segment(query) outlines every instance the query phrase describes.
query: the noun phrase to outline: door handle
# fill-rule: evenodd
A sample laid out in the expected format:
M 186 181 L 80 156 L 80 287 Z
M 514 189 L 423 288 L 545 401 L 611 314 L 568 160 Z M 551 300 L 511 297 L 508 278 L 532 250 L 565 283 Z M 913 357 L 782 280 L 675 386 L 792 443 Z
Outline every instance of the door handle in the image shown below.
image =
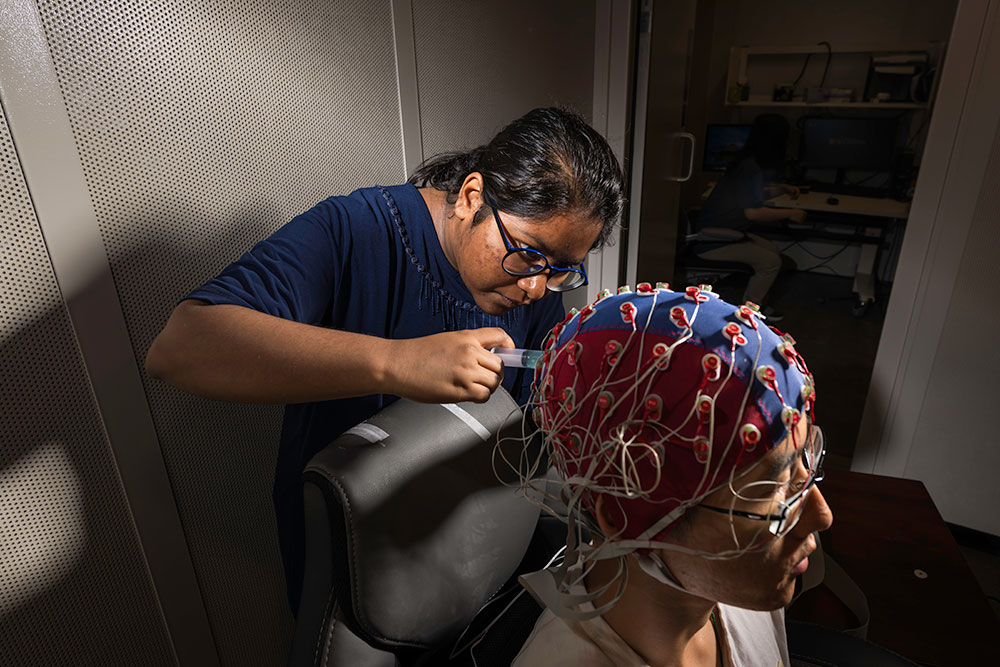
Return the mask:
M 689 180 L 693 174 L 693 166 L 696 140 L 693 134 L 685 131 L 672 133 L 671 138 L 672 142 L 678 139 L 687 139 L 690 143 L 690 149 L 688 165 L 686 174 L 682 176 L 667 176 L 668 180 L 676 182 L 685 182 Z

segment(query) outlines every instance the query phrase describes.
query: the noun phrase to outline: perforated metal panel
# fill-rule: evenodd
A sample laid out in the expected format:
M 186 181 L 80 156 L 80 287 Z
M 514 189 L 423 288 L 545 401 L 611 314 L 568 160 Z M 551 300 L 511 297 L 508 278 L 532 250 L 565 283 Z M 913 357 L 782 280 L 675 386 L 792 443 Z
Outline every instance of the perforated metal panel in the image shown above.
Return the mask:
M 328 196 L 377 183 L 397 183 L 404 177 L 389 2 L 294 0 L 118 2 L 110 0 L 38 0 L 38 6 L 137 359 L 141 360 L 177 300 L 290 218 Z M 240 406 L 196 399 L 144 377 L 148 399 L 223 664 L 285 664 L 292 625 L 286 604 L 270 496 L 280 421 L 280 408 Z
M 443 151 L 473 147 L 486 141 L 506 123 L 537 106 L 569 105 L 589 120 L 592 113 L 593 91 L 594 34 L 596 10 L 594 0 L 565 0 L 459 3 L 452 0 L 423 0 L 413 2 L 413 19 L 424 155 L 428 157 Z
M 0 378 L 4 379 L 0 396 L 0 665 L 174 665 L 174 657 L 83 363 L 48 256 L 4 115 L 0 115 Z

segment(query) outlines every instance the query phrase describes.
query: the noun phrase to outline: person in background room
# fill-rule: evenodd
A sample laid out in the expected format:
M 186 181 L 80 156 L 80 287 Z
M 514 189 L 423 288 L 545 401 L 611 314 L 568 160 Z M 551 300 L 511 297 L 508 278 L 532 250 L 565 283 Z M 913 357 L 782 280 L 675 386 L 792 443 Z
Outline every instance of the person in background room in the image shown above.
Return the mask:
M 711 228 L 725 228 L 743 232 L 743 239 L 735 242 L 703 240 L 696 242 L 694 250 L 698 256 L 707 259 L 737 262 L 750 265 L 754 271 L 746 288 L 744 300 L 760 305 L 763 313 L 772 323 L 780 321 L 782 315 L 767 302 L 769 292 L 782 266 L 782 255 L 773 243 L 751 231 L 755 224 L 785 220 L 800 223 L 805 222 L 806 212 L 800 209 L 786 209 L 767 207 L 764 201 L 785 193 L 797 199 L 800 190 L 794 185 L 768 183 L 781 175 L 784 168 L 789 125 L 786 119 L 777 114 L 761 114 L 755 118 L 747 140 L 704 204 L 697 218 L 696 232 Z
M 331 197 L 300 215 L 182 300 L 147 353 L 147 372 L 185 391 L 220 400 L 285 404 L 273 496 L 291 609 L 297 610 L 302 578 L 303 528 L 301 474 L 309 459 L 337 436 L 400 397 L 427 402 L 486 401 L 501 383 L 523 404 L 532 378 L 522 371 L 506 375 L 492 347 L 534 347 L 565 313 L 558 293 L 586 285 L 585 256 L 605 242 L 620 219 L 624 203 L 622 170 L 607 142 L 578 115 L 560 108 L 535 109 L 504 127 L 486 146 L 430 158 L 401 186 L 362 188 L 346 196 Z
M 823 477 L 824 440 L 813 418 L 816 395 L 813 379 L 791 338 L 764 325 L 753 307 L 726 304 L 704 286 L 674 293 L 663 283 L 603 297 L 555 327 L 537 376 L 531 406 L 544 444 L 542 457 L 556 467 L 555 487 L 532 483 L 527 466 L 517 466 L 531 497 L 565 518 L 568 540 L 564 563 L 522 577 L 522 583 L 544 608 L 514 666 L 628 666 L 655 665 L 767 667 L 790 665 L 782 614 L 817 545 L 814 532 L 829 528 L 833 516 L 816 484 Z

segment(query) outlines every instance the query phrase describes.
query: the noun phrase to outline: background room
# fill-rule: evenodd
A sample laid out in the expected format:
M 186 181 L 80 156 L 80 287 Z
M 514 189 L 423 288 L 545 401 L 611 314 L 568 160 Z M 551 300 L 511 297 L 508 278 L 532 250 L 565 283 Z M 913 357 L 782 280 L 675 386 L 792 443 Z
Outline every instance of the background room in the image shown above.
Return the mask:
M 803 224 L 776 224 L 767 232 L 793 265 L 775 284 L 773 298 L 819 381 L 819 417 L 827 434 L 831 489 L 847 499 L 833 529 L 846 555 L 853 529 L 883 558 L 841 562 L 870 598 L 870 639 L 931 665 L 943 646 L 965 644 L 959 609 L 990 613 L 984 593 L 999 597 L 1000 441 L 992 422 L 1000 360 L 988 337 L 1000 327 L 996 253 L 1000 245 L 1000 0 L 750 1 L 746 0 L 525 0 L 497 3 L 450 0 L 235 0 L 132 3 L 115 0 L 12 0 L 0 15 L 0 377 L 0 663 L 16 665 L 283 665 L 291 651 L 296 624 L 287 607 L 271 494 L 282 408 L 198 399 L 148 376 L 141 361 L 179 299 L 299 213 L 327 197 L 374 185 L 400 184 L 427 156 L 480 144 L 510 120 L 538 106 L 571 106 L 605 136 L 625 168 L 629 200 L 625 227 L 585 263 L 591 284 L 566 296 L 566 307 L 590 304 L 602 289 L 644 282 L 711 283 L 723 297 L 740 302 L 748 272 L 700 264 L 690 249 L 693 220 L 756 116 L 777 113 L 790 124 L 784 180 L 811 188 L 810 196 L 771 204 L 808 208 Z M 922 509 L 880 525 L 869 504 L 905 511 L 912 498 Z M 969 651 L 996 650 L 996 632 L 982 631 Z M 897 539 L 882 535 L 891 528 L 912 531 Z M 952 534 L 979 578 L 969 574 Z
M 684 238 L 709 193 L 747 137 L 752 122 L 760 114 L 780 114 L 790 126 L 781 179 L 815 191 L 798 203 L 810 206 L 805 224 L 773 223 L 756 228 L 775 243 L 796 271 L 783 274 L 769 295 L 788 319 L 776 326 L 797 332 L 797 338 L 813 341 L 819 353 L 812 362 L 820 376 L 830 377 L 826 389 L 836 406 L 836 423 L 829 426 L 833 465 L 849 466 L 866 397 L 857 387 L 868 385 L 896 268 L 933 107 L 933 99 L 957 4 L 952 1 L 924 3 L 914 12 L 906 2 L 770 3 L 765 10 L 755 2 L 699 2 L 686 32 L 685 78 L 678 82 L 680 123 L 696 142 L 690 154 L 685 141 L 673 141 L 678 161 L 692 160 L 691 176 L 676 188 L 677 230 L 669 218 L 674 202 L 661 202 L 645 218 L 663 218 L 662 227 L 642 230 L 657 240 L 639 245 L 638 273 L 649 276 L 666 264 L 683 283 L 705 278 L 729 298 L 740 300 L 750 267 L 732 274 L 696 257 Z M 826 338 L 838 322 L 855 334 L 836 345 Z M 893 61 L 894 76 L 877 73 L 883 60 Z M 652 68 L 677 66 L 654 59 Z M 651 97 L 664 98 L 651 84 Z

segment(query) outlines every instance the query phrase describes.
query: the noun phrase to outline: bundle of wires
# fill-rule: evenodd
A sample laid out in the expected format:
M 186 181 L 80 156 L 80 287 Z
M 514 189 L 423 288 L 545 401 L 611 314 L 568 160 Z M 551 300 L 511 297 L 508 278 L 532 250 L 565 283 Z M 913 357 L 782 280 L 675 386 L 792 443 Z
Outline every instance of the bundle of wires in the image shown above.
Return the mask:
M 769 539 L 765 525 L 749 540 L 740 540 L 734 530 L 732 548 L 712 553 L 692 551 L 671 540 L 671 531 L 681 516 L 715 490 L 728 484 L 735 500 L 768 498 L 776 483 L 741 481 L 761 458 L 787 437 L 797 438 L 795 426 L 802 419 L 814 421 L 816 396 L 813 379 L 791 337 L 767 326 L 754 303 L 738 306 L 721 301 L 706 284 L 675 293 L 666 283 L 642 284 L 635 291 L 623 286 L 616 295 L 604 290 L 594 303 L 570 315 L 549 334 L 529 409 L 536 426 L 525 420 L 525 441 L 541 437 L 541 452 L 526 446 L 519 461 L 501 460 L 517 472 L 524 495 L 567 523 L 567 549 L 562 564 L 521 578 L 523 583 L 540 602 L 562 616 L 584 618 L 605 612 L 622 593 L 627 575 L 625 556 L 670 548 L 712 559 L 736 558 Z M 571 593 L 595 561 L 614 558 L 620 562 L 617 593 L 608 604 L 582 615 L 574 610 L 582 600 L 594 600 L 608 590 Z M 618 532 L 603 536 L 594 517 L 599 496 Z M 556 474 L 543 477 L 549 465 Z M 585 540 L 588 531 L 597 539 Z

